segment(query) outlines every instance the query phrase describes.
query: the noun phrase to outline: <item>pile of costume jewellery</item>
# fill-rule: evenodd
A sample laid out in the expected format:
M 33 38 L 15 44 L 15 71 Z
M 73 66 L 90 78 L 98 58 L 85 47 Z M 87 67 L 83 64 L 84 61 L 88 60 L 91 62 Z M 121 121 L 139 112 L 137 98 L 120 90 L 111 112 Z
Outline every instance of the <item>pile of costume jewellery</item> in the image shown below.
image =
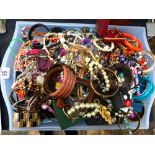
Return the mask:
M 57 118 L 61 126 L 62 118 L 64 122 L 67 120 L 71 126 L 79 120 L 85 121 L 87 125 L 110 125 L 117 124 L 122 131 L 126 131 L 130 134 L 135 134 L 140 126 L 140 122 L 145 112 L 144 102 L 150 97 L 154 90 L 154 86 L 149 77 L 149 73 L 153 71 L 154 65 L 154 57 L 150 51 L 144 51 L 142 43 L 134 35 L 127 33 L 123 33 L 116 28 L 108 29 L 103 38 L 100 38 L 95 30 L 88 27 L 84 27 L 80 29 L 64 29 L 60 27 L 55 27 L 51 29 L 42 24 L 36 24 L 31 27 L 23 27 L 22 32 L 24 42 L 21 46 L 19 51 L 16 56 L 14 66 L 16 74 L 16 79 L 9 97 L 11 103 L 14 111 L 14 126 L 17 128 L 39 126 L 44 118 L 48 119 Z M 137 127 L 132 129 L 129 122 L 137 122 Z M 44 31 L 37 31 L 38 27 L 44 29 Z M 128 130 L 122 130 L 122 123 L 126 128 Z M 62 129 L 69 127 L 67 126 Z

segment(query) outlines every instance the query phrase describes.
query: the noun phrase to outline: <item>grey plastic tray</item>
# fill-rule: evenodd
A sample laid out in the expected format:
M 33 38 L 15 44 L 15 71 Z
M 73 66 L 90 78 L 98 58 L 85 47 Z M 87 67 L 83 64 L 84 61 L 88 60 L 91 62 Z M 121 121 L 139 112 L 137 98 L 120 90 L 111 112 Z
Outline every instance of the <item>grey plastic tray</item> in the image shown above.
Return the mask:
M 1 83 L 1 88 L 2 92 L 7 108 L 9 116 L 9 129 L 12 130 L 60 130 L 59 124 L 58 124 L 57 120 L 43 120 L 42 124 L 38 127 L 28 128 L 20 128 L 18 129 L 13 127 L 13 110 L 10 103 L 8 98 L 9 94 L 11 91 L 11 87 L 13 83 L 15 80 L 15 74 L 13 66 L 15 57 L 11 52 L 12 52 L 10 48 L 8 48 L 3 59 L 2 66 L 0 67 L 10 67 L 11 72 L 10 74 L 10 78 L 7 80 L 2 80 Z M 147 40 L 146 35 L 145 28 L 143 27 L 123 26 L 118 26 L 119 29 L 123 32 L 127 32 L 132 34 L 136 36 L 142 43 L 144 47 L 144 50 L 150 50 Z M 119 129 L 117 125 L 103 125 L 89 126 L 84 123 L 86 122 L 82 122 L 74 126 L 67 129 L 68 130 L 112 130 Z M 144 103 L 145 109 L 145 113 L 142 119 L 141 120 L 141 124 L 140 128 L 143 129 L 148 129 L 149 127 L 149 118 L 151 109 L 155 95 L 155 91 L 150 97 L 149 100 Z M 57 26 L 58 26 L 62 27 L 66 29 L 75 28 L 80 28 L 85 26 L 93 28 L 95 28 L 95 24 L 89 24 L 69 23 L 58 23 L 40 22 L 46 25 L 50 28 Z M 19 21 L 21 22 L 16 22 L 16 26 L 14 34 L 13 39 L 20 38 L 22 37 L 21 33 L 21 29 L 25 26 L 31 26 L 35 24 L 39 22 L 24 22 Z M 17 41 L 16 41 L 10 45 L 13 45 L 11 46 L 14 51 L 18 51 L 20 49 L 21 43 Z M 155 71 L 153 71 L 150 75 L 151 78 L 155 86 Z M 137 123 L 137 122 L 131 123 L 131 125 L 134 129 Z M 114 26 L 108 26 L 111 28 Z M 3 111 L 2 114 L 3 116 Z

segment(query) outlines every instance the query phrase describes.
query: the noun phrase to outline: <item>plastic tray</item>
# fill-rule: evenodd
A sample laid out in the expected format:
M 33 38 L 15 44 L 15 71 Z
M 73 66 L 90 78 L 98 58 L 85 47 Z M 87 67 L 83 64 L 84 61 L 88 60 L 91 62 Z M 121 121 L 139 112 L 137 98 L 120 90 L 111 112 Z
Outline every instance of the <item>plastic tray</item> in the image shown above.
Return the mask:
M 38 127 L 28 128 L 14 128 L 13 125 L 13 110 L 10 103 L 8 98 L 9 94 L 11 91 L 11 87 L 15 79 L 15 73 L 13 67 L 15 56 L 10 52 L 12 52 L 10 48 L 8 48 L 3 59 L 2 66 L 0 67 L 10 67 L 11 72 L 10 74 L 10 78 L 7 80 L 2 80 L 1 83 L 1 88 L 4 99 L 7 107 L 9 118 L 9 129 L 12 130 L 22 130 L 20 131 L 27 130 L 61 130 L 57 121 L 58 120 L 43 120 L 42 124 Z M 150 50 L 147 40 L 146 36 L 146 32 L 144 27 L 123 26 L 116 26 L 123 32 L 127 32 L 132 34 L 136 36 L 142 43 L 144 47 L 144 50 Z M 71 127 L 66 130 L 112 130 L 119 129 L 117 125 L 105 125 L 87 126 L 85 122 L 81 122 L 72 127 Z M 150 96 L 149 100 L 144 103 L 145 109 L 145 113 L 142 119 L 141 120 L 141 124 L 140 128 L 143 129 L 148 129 L 149 127 L 149 121 L 150 113 L 154 98 L 155 94 L 155 92 L 152 92 L 154 93 Z M 46 25 L 50 28 L 57 26 L 58 26 L 62 27 L 66 29 L 75 28 L 80 28 L 85 26 L 93 28 L 95 28 L 95 24 L 89 24 L 69 23 L 58 23 L 40 22 Z M 14 34 L 13 39 L 20 38 L 22 37 L 21 33 L 21 29 L 25 26 L 31 26 L 35 24 L 39 22 L 24 22 L 19 21 L 21 22 L 16 22 L 16 28 Z M 17 41 L 18 42 L 11 43 L 12 48 L 14 51 L 18 51 L 20 49 L 21 43 Z M 155 86 L 155 71 L 153 71 L 150 75 L 151 78 Z M 137 122 L 132 122 L 134 123 L 131 123 L 132 128 L 136 127 Z M 114 26 L 108 26 L 111 28 Z

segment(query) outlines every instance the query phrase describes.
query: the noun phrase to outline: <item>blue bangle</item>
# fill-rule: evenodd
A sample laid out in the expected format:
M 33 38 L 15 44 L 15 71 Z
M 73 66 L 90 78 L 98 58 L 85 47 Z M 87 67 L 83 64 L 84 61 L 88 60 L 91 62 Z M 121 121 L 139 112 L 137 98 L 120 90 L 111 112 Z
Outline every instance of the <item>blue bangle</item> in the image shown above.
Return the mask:
M 142 78 L 141 81 L 142 82 L 146 82 L 147 84 L 147 85 L 143 93 L 138 96 L 134 95 L 132 97 L 133 100 L 139 101 L 143 101 L 149 99 L 147 98 L 151 96 L 150 95 L 153 93 L 154 89 L 154 86 L 151 80 L 150 80 L 146 78 Z

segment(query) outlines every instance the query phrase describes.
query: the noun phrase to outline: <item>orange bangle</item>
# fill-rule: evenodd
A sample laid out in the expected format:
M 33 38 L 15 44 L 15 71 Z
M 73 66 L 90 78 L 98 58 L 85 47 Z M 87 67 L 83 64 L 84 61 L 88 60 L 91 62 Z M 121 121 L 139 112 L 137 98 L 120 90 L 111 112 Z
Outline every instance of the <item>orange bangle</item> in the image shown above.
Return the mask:
M 124 37 L 126 37 L 132 40 L 134 40 L 138 43 L 138 47 L 134 46 L 129 42 L 126 40 L 125 39 L 124 43 L 130 50 L 134 50 L 134 51 L 138 52 L 142 51 L 143 47 L 142 44 L 139 39 L 138 39 L 134 36 L 128 33 L 123 33 Z

